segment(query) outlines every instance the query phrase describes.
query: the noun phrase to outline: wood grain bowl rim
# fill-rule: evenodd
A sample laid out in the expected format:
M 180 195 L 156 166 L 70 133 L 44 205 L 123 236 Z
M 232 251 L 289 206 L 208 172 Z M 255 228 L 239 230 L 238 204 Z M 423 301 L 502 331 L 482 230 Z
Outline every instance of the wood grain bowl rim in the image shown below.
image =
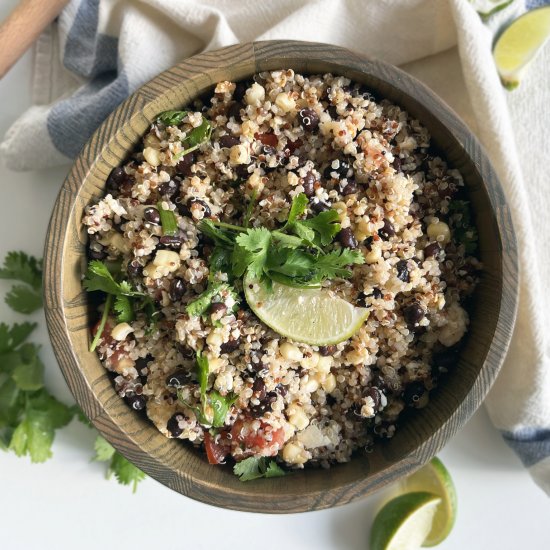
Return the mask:
M 292 41 L 268 41 L 231 46 L 189 58 L 160 74 L 130 96 L 101 125 L 80 153 L 66 179 L 55 203 L 47 234 L 44 258 L 44 289 L 46 318 L 53 349 L 67 383 L 80 406 L 106 439 L 153 478 L 179 492 L 197 500 L 222 507 L 255 512 L 282 513 L 316 510 L 344 504 L 363 496 L 404 475 L 411 473 L 435 455 L 466 421 L 481 403 L 497 375 L 509 345 L 517 310 L 518 288 L 518 260 L 513 226 L 502 188 L 489 161 L 477 140 L 455 113 L 427 87 L 408 74 L 393 66 L 333 45 Z M 179 451 L 172 446 L 177 443 L 170 439 L 155 453 L 143 449 L 157 428 L 137 430 L 130 410 L 117 415 L 106 411 L 104 392 L 122 403 L 112 387 L 87 378 L 82 366 L 98 360 L 97 356 L 84 351 L 80 358 L 76 350 L 76 331 L 88 331 L 82 323 L 74 327 L 75 318 L 82 315 L 87 301 L 82 290 L 69 296 L 68 288 L 79 274 L 76 260 L 82 269 L 84 243 L 77 235 L 84 206 L 100 193 L 110 169 L 120 162 L 159 111 L 181 106 L 181 102 L 174 103 L 175 93 L 183 87 L 192 97 L 220 79 L 243 79 L 259 71 L 287 67 L 306 73 L 328 71 L 351 76 L 357 80 L 374 80 L 382 87 L 394 90 L 434 117 L 437 122 L 461 147 L 463 154 L 475 167 L 491 206 L 492 223 L 497 231 L 502 288 L 493 337 L 485 346 L 484 360 L 466 396 L 437 429 L 399 460 L 367 476 L 368 464 L 360 478 L 351 479 L 326 473 L 327 483 L 310 487 L 304 473 L 273 480 L 233 484 L 229 488 L 206 475 L 199 479 L 194 473 L 200 460 L 187 457 L 184 465 L 176 470 L 170 462 Z M 289 491 L 282 493 L 276 483 L 285 483 Z M 143 430 L 149 434 L 145 439 L 140 435 Z

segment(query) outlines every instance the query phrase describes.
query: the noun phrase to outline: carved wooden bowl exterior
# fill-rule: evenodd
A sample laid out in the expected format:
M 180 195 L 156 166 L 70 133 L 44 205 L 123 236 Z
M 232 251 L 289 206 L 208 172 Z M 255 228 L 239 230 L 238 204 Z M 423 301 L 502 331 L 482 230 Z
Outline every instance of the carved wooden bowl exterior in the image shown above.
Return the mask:
M 392 66 L 334 46 L 306 42 L 274 41 L 237 45 L 194 56 L 167 70 L 133 94 L 102 124 L 80 154 L 61 189 L 50 221 L 45 250 L 45 296 L 47 324 L 56 356 L 73 395 L 96 427 L 119 451 L 155 479 L 186 496 L 217 506 L 257 512 L 280 513 L 317 510 L 347 503 L 412 472 L 434 456 L 476 410 L 494 381 L 509 345 L 517 307 L 517 249 L 510 215 L 499 181 L 476 139 L 450 108 L 418 81 Z M 86 234 L 81 223 L 85 207 L 103 196 L 105 183 L 111 169 L 122 162 L 160 111 L 182 107 L 221 80 L 242 80 L 259 71 L 291 68 L 305 74 L 333 72 L 367 85 L 377 94 L 399 104 L 429 129 L 433 142 L 452 166 L 462 171 L 469 192 L 480 237 L 480 255 L 485 268 L 471 308 L 471 326 L 458 364 L 433 394 L 428 406 L 409 417 L 391 440 L 377 445 L 371 454 L 360 453 L 351 462 L 328 469 L 306 469 L 282 478 L 240 482 L 228 466 L 209 466 L 203 453 L 180 441 L 167 439 L 150 423 L 139 416 L 120 399 L 96 354 L 89 351 L 89 309 L 80 281 L 86 266 Z

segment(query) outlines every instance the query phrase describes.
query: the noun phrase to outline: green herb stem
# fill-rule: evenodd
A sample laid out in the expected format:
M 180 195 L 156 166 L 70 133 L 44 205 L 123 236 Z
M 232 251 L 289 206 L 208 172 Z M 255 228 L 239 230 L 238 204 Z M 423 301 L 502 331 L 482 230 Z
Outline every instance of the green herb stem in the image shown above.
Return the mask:
M 217 221 L 211 220 L 212 225 L 222 228 L 234 231 L 242 232 L 246 232 L 247 229 L 244 227 L 226 223 L 224 222 Z
M 169 236 L 174 236 L 177 232 L 177 221 L 174 212 L 170 210 L 165 210 L 162 205 L 161 200 L 157 204 L 157 209 L 159 213 L 163 234 Z
M 90 351 L 92 352 L 96 349 L 98 345 L 105 327 L 106 322 L 112 305 L 114 296 L 111 294 L 109 294 L 106 300 L 103 313 L 99 325 L 93 340 L 90 347 Z
M 243 224 L 245 228 L 248 228 L 249 226 L 250 219 L 252 215 L 253 209 L 256 202 L 257 196 L 257 192 L 255 189 L 249 201 L 244 219 L 244 223 Z

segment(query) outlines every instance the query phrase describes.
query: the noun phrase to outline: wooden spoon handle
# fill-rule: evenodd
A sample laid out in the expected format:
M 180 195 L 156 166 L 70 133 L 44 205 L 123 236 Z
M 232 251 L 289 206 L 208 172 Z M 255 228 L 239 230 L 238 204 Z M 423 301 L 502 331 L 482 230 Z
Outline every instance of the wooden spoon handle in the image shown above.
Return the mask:
M 52 22 L 69 0 L 22 0 L 0 27 L 0 78 L 2 78 L 12 66 L 23 54 L 38 37 L 48 24 Z

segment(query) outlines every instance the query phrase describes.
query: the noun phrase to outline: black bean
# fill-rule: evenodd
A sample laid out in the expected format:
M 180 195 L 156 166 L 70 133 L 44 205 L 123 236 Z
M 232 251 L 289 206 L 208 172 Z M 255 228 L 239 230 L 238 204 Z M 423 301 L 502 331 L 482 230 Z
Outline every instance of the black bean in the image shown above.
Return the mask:
M 233 97 L 237 102 L 241 102 L 244 97 L 244 96 L 249 84 L 246 82 L 236 82 L 236 87 L 233 93 Z
M 160 215 L 157 209 L 153 207 L 148 207 L 144 209 L 144 213 L 143 213 L 145 221 L 152 224 L 157 225 L 160 223 Z
M 338 119 L 339 116 L 337 112 L 336 106 L 335 106 L 331 104 L 331 105 L 328 106 L 326 110 L 330 116 L 332 120 L 334 120 Z
M 167 425 L 167 429 L 171 436 L 175 438 L 179 437 L 183 433 L 183 429 L 179 425 L 180 421 L 184 420 L 184 416 L 180 413 L 176 413 L 168 420 Z
M 177 344 L 177 348 L 183 358 L 188 360 L 190 359 L 194 359 L 196 355 L 195 351 L 192 349 L 187 347 L 180 344 Z
M 139 261 L 135 259 L 128 263 L 127 269 L 127 273 L 132 277 L 137 277 L 141 276 L 143 271 L 143 267 L 139 262 Z
M 252 388 L 253 393 L 258 395 L 256 397 L 261 401 L 265 398 L 266 394 L 265 382 L 262 378 L 258 377 L 254 381 Z
M 383 295 L 382 291 L 378 288 L 374 288 L 372 294 L 372 296 L 376 299 L 380 299 L 384 296 Z
M 187 384 L 191 381 L 191 376 L 189 372 L 181 369 L 167 376 L 166 381 L 166 386 L 178 389 Z
M 275 389 L 276 392 L 284 398 L 288 392 L 287 388 L 283 385 L 282 384 L 278 384 Z
M 397 274 L 397 278 L 404 282 L 409 282 L 410 280 L 408 264 L 407 260 L 401 260 L 397 262 L 396 266 Z
M 384 240 L 388 240 L 393 236 L 395 235 L 395 230 L 393 225 L 389 220 L 385 219 L 384 224 L 382 228 L 378 230 L 378 235 Z
M 248 171 L 250 164 L 242 164 L 235 167 L 234 170 L 238 178 L 242 180 L 246 180 L 249 178 L 250 174 Z
M 159 191 L 160 195 L 170 198 L 174 196 L 177 192 L 179 188 L 179 185 L 182 181 L 178 179 L 176 180 L 170 180 L 167 182 L 163 182 L 159 187 Z
M 336 351 L 336 346 L 334 345 L 329 345 L 327 346 L 320 346 L 319 349 L 319 353 L 323 356 L 333 356 Z
M 375 413 L 379 411 L 381 402 L 381 395 L 379 389 L 375 387 L 370 387 L 364 392 L 364 396 L 366 397 L 370 397 L 372 399 L 373 403 L 373 409 Z
M 319 125 L 319 116 L 314 110 L 310 109 L 301 109 L 298 114 L 298 118 L 301 125 L 304 129 L 308 131 L 312 131 L 316 129 Z
M 405 320 L 407 324 L 413 326 L 419 323 L 425 316 L 425 312 L 421 305 L 417 302 L 413 302 L 404 308 L 403 313 Z
M 394 158 L 392 165 L 397 172 L 401 172 L 401 160 L 397 154 Z
M 406 405 L 411 407 L 415 407 L 426 391 L 426 389 L 423 382 L 416 381 L 409 384 L 405 389 L 403 394 L 403 398 Z
M 126 402 L 129 404 L 132 409 L 137 410 L 142 410 L 145 408 L 146 404 L 146 399 L 143 395 L 139 395 L 133 394 L 132 395 L 125 397 Z
M 211 210 L 207 203 L 201 199 L 197 199 L 193 198 L 188 201 L 188 206 L 191 211 L 198 210 L 203 212 L 203 218 L 207 218 L 211 217 Z
M 242 105 L 237 102 L 233 102 L 230 106 L 227 112 L 227 117 L 229 118 L 233 117 L 234 118 L 235 122 L 241 122 L 242 120 L 241 113 L 241 109 Z
M 260 400 L 259 404 L 254 406 L 250 409 L 252 417 L 257 418 L 261 417 L 266 413 L 272 410 L 272 405 L 277 399 L 278 393 L 274 391 L 266 394 L 264 398 Z
M 356 183 L 354 179 L 349 179 L 347 184 L 343 187 L 342 192 L 341 190 L 342 195 L 346 196 L 349 195 L 354 194 L 358 192 L 358 188 Z
M 219 143 L 222 148 L 230 148 L 240 143 L 240 137 L 227 134 L 225 135 L 220 137 L 219 139 Z
M 217 314 L 217 316 L 222 317 L 227 311 L 227 307 L 224 303 L 220 302 L 215 302 L 217 303 L 212 303 L 210 307 L 210 314 L 212 315 Z
M 325 202 L 321 201 L 314 201 L 310 203 L 311 208 L 314 212 L 318 214 L 325 211 L 330 210 L 331 206 Z
M 311 198 L 315 193 L 315 186 L 316 180 L 315 176 L 312 172 L 308 172 L 302 179 L 302 185 L 304 189 L 304 192 L 306 196 Z
M 441 255 L 442 249 L 439 243 L 437 242 L 432 242 L 425 247 L 424 252 L 424 257 L 426 258 L 433 257 L 438 260 L 440 259 Z
M 108 176 L 107 181 L 107 186 L 111 189 L 117 189 L 127 180 L 127 175 L 125 171 L 122 167 L 115 167 Z
M 134 365 L 140 377 L 146 376 L 145 370 L 148 368 L 148 363 L 152 361 L 154 358 L 150 355 L 145 356 L 147 357 L 137 359 Z
M 189 176 L 192 174 L 191 169 L 192 165 L 196 162 L 196 157 L 195 152 L 190 152 L 183 156 L 175 166 L 176 173 L 177 173 L 183 176 Z
M 354 235 L 352 230 L 348 227 L 341 230 L 338 234 L 338 239 L 342 246 L 347 248 L 354 249 L 358 247 L 358 243 Z
M 335 173 L 337 178 L 342 178 L 350 176 L 350 166 L 349 162 L 344 159 L 336 159 L 337 165 L 336 169 L 333 167 L 334 161 L 331 162 L 327 168 L 325 168 L 324 173 L 325 178 L 328 179 L 334 178 Z
M 178 236 L 164 235 L 159 239 L 160 244 L 165 247 L 172 248 L 180 248 L 183 242 L 183 241 L 182 237 Z
M 175 278 L 170 284 L 169 295 L 170 299 L 174 302 L 178 301 L 182 298 L 185 293 L 186 289 L 185 284 L 183 280 L 179 278 Z
M 223 343 L 220 348 L 222 353 L 230 353 L 234 351 L 239 348 L 240 342 L 240 338 L 236 338 L 238 339 L 231 339 L 227 342 Z

